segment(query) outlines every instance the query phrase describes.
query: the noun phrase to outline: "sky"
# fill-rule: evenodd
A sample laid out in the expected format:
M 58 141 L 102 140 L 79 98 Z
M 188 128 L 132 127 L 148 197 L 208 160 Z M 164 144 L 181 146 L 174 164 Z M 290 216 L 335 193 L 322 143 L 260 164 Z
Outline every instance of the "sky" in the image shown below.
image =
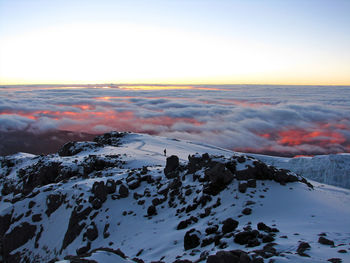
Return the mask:
M 291 84 L 314 85 L 350 85 L 350 0 L 286 0 L 280 1 L 268 0 L 264 1 L 252 0 L 246 1 L 206 0 L 150 1 L 66 0 L 0 0 L 0 84 L 53 84 L 102 83 L 225 84 Z
M 99 134 L 113 130 L 137 132 L 209 144 L 231 150 L 283 156 L 326 154 L 350 152 L 350 86 L 300 86 L 242 85 L 158 86 L 93 86 L 30 86 L 0 87 L 0 100 L 0 134 L 22 132 L 44 136 L 46 132 L 61 130 L 94 134 Z M 58 138 L 52 138 L 52 142 Z M 0 151 L 2 145 L 0 140 Z

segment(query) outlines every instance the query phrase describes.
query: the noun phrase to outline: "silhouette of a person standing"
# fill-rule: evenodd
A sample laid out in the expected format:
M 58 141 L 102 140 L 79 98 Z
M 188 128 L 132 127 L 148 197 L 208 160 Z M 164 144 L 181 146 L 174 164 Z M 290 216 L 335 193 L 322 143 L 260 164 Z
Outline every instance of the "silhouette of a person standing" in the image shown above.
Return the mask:
M 166 156 L 166 149 L 164 149 L 164 156 Z

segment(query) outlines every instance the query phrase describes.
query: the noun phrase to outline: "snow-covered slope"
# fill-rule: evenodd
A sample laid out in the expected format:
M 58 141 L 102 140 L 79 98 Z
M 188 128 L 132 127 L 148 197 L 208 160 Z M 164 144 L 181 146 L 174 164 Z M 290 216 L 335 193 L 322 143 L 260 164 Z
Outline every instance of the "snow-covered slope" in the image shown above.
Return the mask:
M 268 164 L 281 168 L 287 169 L 310 179 L 314 180 L 318 182 L 346 188 L 350 188 L 350 154 L 342 154 L 320 155 L 312 157 L 302 157 L 288 158 L 251 154 L 256 158 Z
M 111 133 L 96 138 L 95 142 L 67 143 L 57 154 L 42 156 L 19 154 L 2 158 L 0 172 L 1 197 L 0 204 L 0 251 L 3 262 L 194 262 L 291 262 L 325 262 L 330 259 L 334 262 L 350 262 L 350 191 L 305 180 L 291 172 L 277 169 L 251 157 L 210 146 L 146 135 L 118 133 Z M 169 157 L 165 157 L 163 152 L 165 148 Z

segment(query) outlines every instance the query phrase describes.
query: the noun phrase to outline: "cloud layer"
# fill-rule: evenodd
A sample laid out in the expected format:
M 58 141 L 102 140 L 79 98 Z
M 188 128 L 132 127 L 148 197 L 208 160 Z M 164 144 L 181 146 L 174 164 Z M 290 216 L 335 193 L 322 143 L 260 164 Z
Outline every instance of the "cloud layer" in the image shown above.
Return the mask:
M 100 133 L 112 130 L 141 132 L 211 144 L 239 151 L 275 154 L 292 156 L 297 155 L 326 154 L 350 151 L 350 91 L 350 87 L 286 86 L 266 86 L 239 85 L 235 86 L 198 86 L 182 88 L 168 86 L 165 90 L 157 86 L 141 88 L 112 86 L 105 88 L 88 86 L 84 87 L 26 86 L 0 86 L 0 132 L 17 131 L 27 131 L 39 133 L 51 130 L 64 130 Z

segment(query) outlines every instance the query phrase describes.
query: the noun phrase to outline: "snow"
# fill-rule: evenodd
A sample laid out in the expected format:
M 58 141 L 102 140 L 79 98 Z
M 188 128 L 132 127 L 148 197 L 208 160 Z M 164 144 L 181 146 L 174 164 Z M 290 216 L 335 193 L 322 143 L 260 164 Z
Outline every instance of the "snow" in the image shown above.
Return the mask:
M 319 182 L 346 188 L 350 188 L 350 154 L 342 154 L 320 155 L 312 157 L 302 157 L 288 158 L 269 156 L 254 154 L 249 154 L 252 156 L 268 164 L 281 168 L 287 169 L 292 171 L 305 177 Z
M 263 222 L 267 225 L 277 227 L 280 231 L 276 236 L 276 249 L 285 256 L 273 256 L 274 262 L 324 262 L 331 257 L 340 258 L 345 262 L 350 262 L 350 190 L 322 183 L 336 182 L 335 178 L 342 177 L 340 184 L 344 187 L 349 187 L 345 178 L 349 178 L 350 155 L 342 155 L 290 158 L 285 158 L 256 155 L 254 157 L 281 168 L 287 168 L 306 177 L 324 182 L 320 183 L 312 181 L 314 189 L 300 182 L 290 183 L 284 186 L 274 181 L 257 181 L 257 188 L 248 188 L 247 193 L 241 193 L 237 190 L 239 182 L 235 180 L 209 202 L 208 206 L 214 205 L 220 197 L 221 205 L 213 209 L 208 217 L 201 218 L 185 229 L 175 230 L 180 221 L 203 212 L 205 207 L 186 213 L 177 213 L 176 209 L 182 206 L 176 199 L 177 208 L 169 208 L 167 202 L 157 205 L 157 216 L 147 217 L 147 209 L 155 197 L 163 198 L 158 193 L 167 188 L 169 181 L 164 175 L 163 171 L 166 161 L 163 150 L 166 149 L 168 156 L 174 154 L 178 156 L 181 163 L 186 163 L 189 155 L 207 153 L 224 158 L 243 155 L 213 146 L 147 135 L 129 134 L 121 139 L 121 145 L 117 147 L 106 146 L 84 151 L 69 157 L 49 156 L 51 161 L 61 161 L 62 165 L 78 167 L 79 163 L 92 154 L 98 156 L 119 155 L 118 159 L 125 161 L 124 167 L 111 167 L 98 173 L 94 172 L 87 178 L 73 178 L 58 184 L 51 184 L 34 189 L 40 191 L 36 196 L 12 203 L 7 201 L 11 196 L 3 196 L 0 202 L 0 215 L 4 215 L 13 209 L 16 216 L 26 213 L 30 199 L 37 203 L 32 209 L 30 216 L 24 216 L 12 225 L 7 233 L 23 222 L 28 222 L 44 229 L 38 242 L 38 250 L 34 246 L 34 238 L 21 247 L 29 250 L 32 254 L 41 258 L 44 262 L 56 257 L 59 263 L 70 262 L 62 259 L 67 255 L 76 255 L 76 250 L 87 243 L 83 236 L 84 231 L 64 250 L 60 251 L 71 214 L 81 194 L 83 209 L 89 206 L 89 199 L 94 182 L 112 180 L 124 180 L 133 169 L 140 169 L 144 166 L 148 166 L 147 174 L 160 181 L 163 186 L 158 187 L 143 181 L 136 190 L 130 190 L 129 197 L 114 200 L 113 195 L 108 195 L 101 208 L 93 211 L 85 221 L 87 229 L 92 221 L 96 223 L 99 235 L 91 244 L 90 250 L 105 247 L 122 250 L 130 259 L 124 259 L 112 252 L 98 250 L 84 258 L 101 262 L 132 262 L 130 258 L 138 257 L 147 262 L 161 260 L 172 263 L 178 255 L 183 259 L 197 260 L 203 251 L 213 254 L 220 249 L 213 244 L 202 248 L 197 246 L 198 251 L 184 251 L 184 235 L 191 227 L 199 230 L 204 237 L 204 229 L 210 224 L 220 224 L 229 217 L 239 221 L 238 231 L 250 223 L 254 230 L 258 222 Z M 37 163 L 38 159 L 33 155 L 20 154 L 9 157 L 18 161 L 7 177 L 18 181 L 18 170 Z M 53 193 L 61 193 L 66 195 L 66 202 L 48 217 L 45 213 L 47 196 Z M 191 175 L 180 174 L 185 177 L 181 183 L 193 191 L 186 199 L 188 204 L 198 196 L 196 191 L 203 191 L 203 186 L 193 179 Z M 228 242 L 225 250 L 239 249 L 250 251 L 262 248 L 265 244 L 250 249 L 233 242 L 232 238 L 222 238 Z M 311 258 L 301 257 L 295 253 L 300 241 L 307 241 L 312 248 L 306 252 Z M 326 233 L 327 237 L 335 242 L 336 247 L 326 246 L 318 243 L 319 233 Z M 254 201 L 252 215 L 241 215 L 247 201 Z M 151 195 L 142 205 L 133 197 L 134 193 L 143 194 L 147 193 Z M 238 163 L 237 170 L 243 170 L 248 165 L 253 165 L 253 159 L 248 159 L 243 163 Z M 31 215 L 41 213 L 43 218 L 41 222 L 30 222 Z M 105 239 L 102 234 L 106 223 L 110 224 L 108 231 L 111 235 Z M 338 253 L 338 249 L 345 249 L 349 253 L 342 254 Z M 202 176 L 205 170 L 200 170 L 195 172 Z M 94 211 L 98 212 L 94 219 L 90 218 Z

